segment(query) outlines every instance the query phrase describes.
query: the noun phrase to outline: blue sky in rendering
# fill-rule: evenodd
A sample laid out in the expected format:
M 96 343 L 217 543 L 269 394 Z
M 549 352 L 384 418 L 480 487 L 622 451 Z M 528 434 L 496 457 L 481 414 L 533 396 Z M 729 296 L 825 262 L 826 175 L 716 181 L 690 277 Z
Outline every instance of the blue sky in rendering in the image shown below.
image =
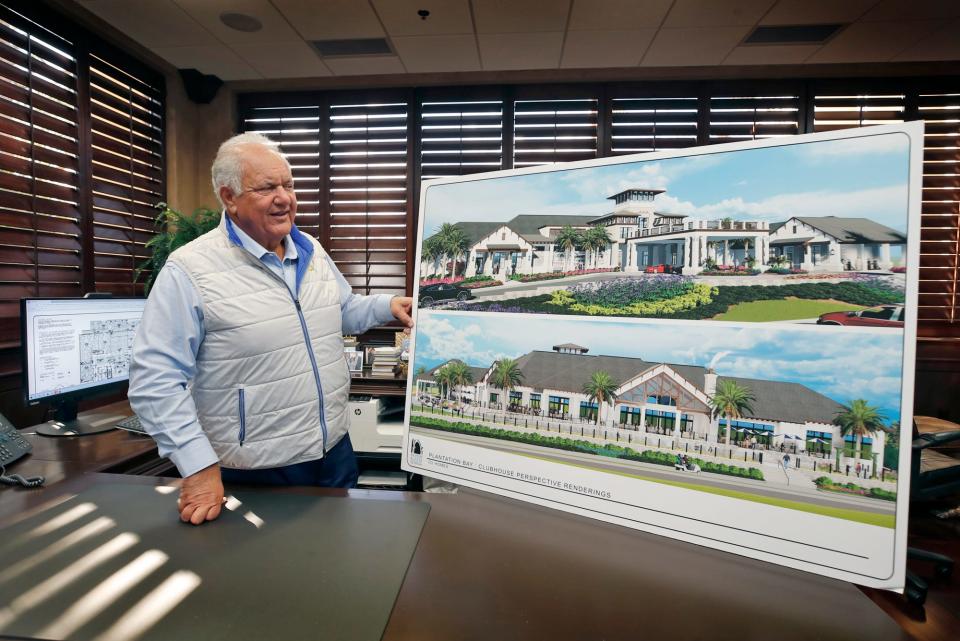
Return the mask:
M 465 314 L 421 311 L 418 317 L 414 368 L 431 368 L 455 357 L 473 366 L 487 366 L 500 357 L 517 357 L 533 350 L 551 351 L 553 345 L 571 342 L 590 348 L 589 354 L 636 357 L 651 362 L 713 366 L 719 375 L 801 383 L 843 404 L 859 397 L 884 410 L 887 422 L 899 419 L 902 370 L 902 332 L 835 328 L 758 324 L 742 327 L 700 322 L 624 322 L 529 315 L 522 317 L 492 313 Z
M 473 221 L 506 221 L 519 214 L 604 214 L 613 208 L 607 197 L 629 187 L 646 187 L 668 190 L 655 198 L 656 211 L 685 214 L 695 218 L 713 220 L 729 217 L 741 220 L 785 221 L 792 216 L 866 217 L 900 231 L 906 231 L 909 146 L 907 135 L 892 133 L 687 157 L 635 162 L 600 167 L 487 179 L 431 187 L 426 191 L 424 233 L 429 236 L 444 222 Z

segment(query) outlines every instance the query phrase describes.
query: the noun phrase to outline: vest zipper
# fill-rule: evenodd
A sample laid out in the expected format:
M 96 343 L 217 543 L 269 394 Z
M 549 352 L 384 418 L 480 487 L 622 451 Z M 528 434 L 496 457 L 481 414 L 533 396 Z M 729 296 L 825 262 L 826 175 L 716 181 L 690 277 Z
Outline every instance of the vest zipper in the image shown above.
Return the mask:
M 326 453 L 327 431 L 325 417 L 324 400 L 322 387 L 320 379 L 319 370 L 315 358 L 309 333 L 305 319 L 303 315 L 299 299 L 294 296 L 294 301 L 298 316 L 300 322 L 314 374 L 319 397 L 320 414 L 322 435 L 322 445 L 324 453 Z
M 244 446 L 246 427 L 245 422 L 245 390 L 242 384 L 238 389 L 239 414 L 240 428 L 238 438 L 240 447 Z

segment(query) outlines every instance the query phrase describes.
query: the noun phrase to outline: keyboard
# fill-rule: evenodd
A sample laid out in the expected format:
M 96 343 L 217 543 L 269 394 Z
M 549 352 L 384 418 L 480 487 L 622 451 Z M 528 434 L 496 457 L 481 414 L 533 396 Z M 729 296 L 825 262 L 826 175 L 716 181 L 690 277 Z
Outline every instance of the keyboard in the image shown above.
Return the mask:
M 136 415 L 132 415 L 118 422 L 115 426 L 120 429 L 141 434 L 146 434 L 141 422 L 140 417 Z

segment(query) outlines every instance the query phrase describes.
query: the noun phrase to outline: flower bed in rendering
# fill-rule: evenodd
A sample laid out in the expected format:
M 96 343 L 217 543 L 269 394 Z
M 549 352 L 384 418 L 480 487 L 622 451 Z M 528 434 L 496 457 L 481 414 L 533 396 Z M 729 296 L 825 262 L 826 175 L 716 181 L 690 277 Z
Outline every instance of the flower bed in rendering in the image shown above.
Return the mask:
M 695 283 L 691 278 L 678 275 L 658 274 L 639 278 L 619 278 L 602 282 L 591 282 L 575 285 L 567 290 L 557 290 L 551 294 L 550 305 L 568 309 L 572 312 L 593 315 L 613 316 L 620 315 L 631 316 L 668 314 L 691 309 L 709 302 L 716 289 L 708 285 Z
M 866 488 L 855 484 L 851 482 L 845 483 L 839 483 L 826 476 L 820 476 L 814 482 L 820 490 L 828 491 L 880 499 L 890 501 L 897 501 L 897 493 L 893 491 L 885 490 L 881 488 Z
M 798 268 L 775 266 L 767 269 L 765 273 L 767 274 L 782 275 L 798 275 L 807 274 L 807 271 Z
M 509 279 L 524 283 L 544 281 L 574 276 L 592 274 L 615 272 L 620 271 L 619 267 L 611 268 L 598 268 L 577 270 L 548 272 L 543 273 L 526 275 L 516 274 L 511 275 Z
M 492 303 L 461 303 L 452 308 L 467 311 L 504 311 L 528 313 L 577 314 L 693 319 L 698 320 L 709 319 L 726 312 L 737 303 L 794 298 L 813 300 L 834 300 L 864 307 L 903 303 L 905 294 L 896 283 L 882 277 L 851 278 L 838 283 L 820 281 L 781 285 L 709 286 L 697 283 L 689 277 L 673 275 L 651 275 L 638 278 L 620 278 L 600 283 L 581 283 L 566 291 L 562 290 L 549 294 L 511 299 Z M 632 285 L 621 281 L 635 281 Z
M 701 271 L 699 275 L 716 276 L 753 276 L 762 273 L 759 269 L 742 266 L 737 267 L 717 266 L 716 268 Z
M 411 419 L 411 425 L 448 432 L 491 438 L 563 450 L 655 464 L 673 466 L 676 458 L 674 454 L 652 450 L 638 451 L 634 449 L 613 444 L 601 445 L 587 441 L 559 436 L 546 436 L 536 433 L 526 433 L 474 424 L 460 421 L 450 421 L 430 416 L 414 415 Z M 700 466 L 702 472 L 712 473 L 764 481 L 763 473 L 758 469 L 711 463 L 696 458 L 688 457 L 690 461 Z
M 436 277 L 420 280 L 420 287 L 438 284 L 454 284 L 469 289 L 499 285 L 501 283 L 488 275 L 478 275 L 467 278 L 461 276 L 455 277 Z

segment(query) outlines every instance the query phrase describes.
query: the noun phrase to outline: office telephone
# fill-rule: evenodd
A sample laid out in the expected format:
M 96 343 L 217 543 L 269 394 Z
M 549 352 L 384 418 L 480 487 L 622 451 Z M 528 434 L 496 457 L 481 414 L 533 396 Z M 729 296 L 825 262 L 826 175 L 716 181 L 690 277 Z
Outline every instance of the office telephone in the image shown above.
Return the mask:
M 5 467 L 32 451 L 32 445 L 22 437 L 13 425 L 7 418 L 0 414 L 0 483 L 11 485 L 20 485 L 24 487 L 39 487 L 44 481 L 43 477 L 26 478 L 18 474 L 5 474 Z

